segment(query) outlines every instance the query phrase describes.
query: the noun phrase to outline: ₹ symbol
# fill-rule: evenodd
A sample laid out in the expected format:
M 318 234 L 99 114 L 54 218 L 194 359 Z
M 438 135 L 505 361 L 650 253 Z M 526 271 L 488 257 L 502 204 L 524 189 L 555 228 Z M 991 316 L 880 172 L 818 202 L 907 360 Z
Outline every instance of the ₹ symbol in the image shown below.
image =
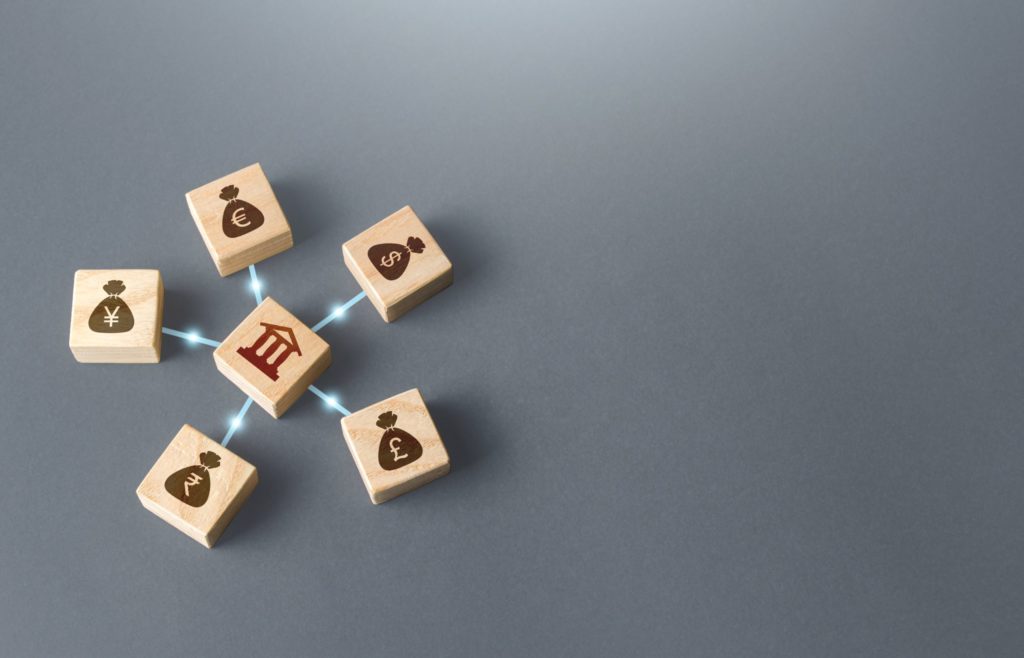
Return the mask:
M 222 219 L 222 226 L 224 234 L 230 238 L 238 237 L 259 228 L 264 222 L 264 217 L 261 211 L 251 204 L 237 198 L 240 189 L 232 184 L 223 188 L 219 196 L 227 202 Z
M 422 456 L 423 449 L 419 441 L 407 432 L 395 427 L 398 418 L 396 413 L 388 411 L 379 415 L 376 425 L 385 430 L 379 443 L 378 456 L 378 461 L 382 469 L 389 471 L 394 470 L 414 462 Z
M 216 468 L 220 465 L 220 457 L 210 450 L 199 455 L 199 464 L 190 466 L 171 474 L 164 482 L 165 490 L 175 498 L 193 507 L 200 507 L 206 503 L 210 492 L 210 470 Z
M 409 264 L 412 253 L 422 253 L 425 248 L 424 242 L 416 237 L 409 237 L 405 245 L 394 243 L 387 243 L 375 245 L 368 250 L 368 258 L 380 274 L 387 280 L 395 280 L 402 276 Z
M 134 317 L 126 302 L 119 296 L 127 289 L 121 280 L 110 280 L 102 287 L 108 296 L 99 303 L 91 313 L 88 323 L 90 329 L 95 332 L 104 333 L 121 333 L 129 331 L 134 327 Z

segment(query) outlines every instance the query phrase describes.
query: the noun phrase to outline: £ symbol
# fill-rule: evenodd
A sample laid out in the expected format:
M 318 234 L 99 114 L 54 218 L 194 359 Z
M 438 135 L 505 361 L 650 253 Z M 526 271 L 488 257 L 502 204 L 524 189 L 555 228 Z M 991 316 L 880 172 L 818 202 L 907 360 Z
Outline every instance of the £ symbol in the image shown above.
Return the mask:
M 109 307 L 104 305 L 104 310 L 106 311 L 106 315 L 103 320 L 107 325 L 108 327 L 112 327 L 120 321 L 117 315 L 120 308 L 114 308 L 113 310 Z
M 402 257 L 402 253 L 397 251 L 391 251 L 387 257 L 382 258 L 381 263 L 381 267 L 390 267 L 400 261 Z
M 389 447 L 394 456 L 393 458 L 396 462 L 401 459 L 407 458 L 409 454 L 405 453 L 400 453 L 400 448 L 396 446 L 396 442 L 400 445 L 402 441 L 400 437 L 392 437 L 389 442 Z
M 230 221 L 236 226 L 242 228 L 250 226 L 250 222 L 245 213 L 245 207 L 237 207 L 232 213 Z

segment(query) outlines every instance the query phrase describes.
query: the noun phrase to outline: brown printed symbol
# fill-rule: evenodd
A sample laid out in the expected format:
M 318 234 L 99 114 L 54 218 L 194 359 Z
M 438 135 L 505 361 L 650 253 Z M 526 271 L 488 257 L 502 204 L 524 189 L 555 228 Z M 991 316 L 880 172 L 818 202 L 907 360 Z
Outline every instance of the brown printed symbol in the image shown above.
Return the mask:
M 127 289 L 121 280 L 110 280 L 102 289 L 109 295 L 101 301 L 90 315 L 88 324 L 90 329 L 95 332 L 106 333 L 123 333 L 131 330 L 134 325 L 134 317 L 129 307 L 119 295 Z
M 278 380 L 278 367 L 293 353 L 302 355 L 297 343 L 293 330 L 285 326 L 277 325 L 265 322 L 260 322 L 264 328 L 264 332 L 251 346 L 239 348 L 236 352 L 274 381 Z
M 222 225 L 224 234 L 230 238 L 239 237 L 260 227 L 264 222 L 264 217 L 261 211 L 248 202 L 238 199 L 239 188 L 230 184 L 221 190 L 220 198 L 228 202 L 223 213 Z
M 379 444 L 378 459 L 381 468 L 388 471 L 393 470 L 414 462 L 422 456 L 423 450 L 421 445 L 416 438 L 403 430 L 394 427 L 397 421 L 397 415 L 389 411 L 380 415 L 376 425 L 385 430 Z
M 416 237 L 409 237 L 405 246 L 395 243 L 387 243 L 375 245 L 368 250 L 368 258 L 381 275 L 386 279 L 392 281 L 402 276 L 408 266 L 412 253 L 422 253 L 425 248 L 424 242 Z
M 218 467 L 220 463 L 220 456 L 210 451 L 199 454 L 200 464 L 187 467 L 172 474 L 164 482 L 165 490 L 177 499 L 193 507 L 200 507 L 206 503 L 210 493 L 210 470 Z

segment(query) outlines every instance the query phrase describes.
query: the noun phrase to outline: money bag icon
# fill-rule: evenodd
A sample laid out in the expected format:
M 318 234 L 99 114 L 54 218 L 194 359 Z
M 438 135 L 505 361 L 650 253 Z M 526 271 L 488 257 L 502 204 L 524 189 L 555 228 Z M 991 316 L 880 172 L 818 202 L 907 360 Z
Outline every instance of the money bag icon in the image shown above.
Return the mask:
M 221 457 L 210 451 L 199 454 L 200 464 L 187 467 L 172 474 L 164 482 L 165 490 L 177 499 L 193 507 L 200 507 L 207 502 L 210 490 L 210 470 L 219 466 Z
M 398 418 L 395 413 L 389 411 L 380 415 L 376 425 L 385 430 L 379 444 L 378 459 L 381 468 L 388 471 L 393 470 L 414 462 L 422 456 L 423 450 L 421 444 L 413 436 L 401 429 L 394 427 Z
M 222 225 L 224 234 L 230 238 L 239 237 L 260 227 L 264 222 L 264 217 L 261 211 L 248 202 L 238 199 L 239 190 L 236 186 L 230 185 L 221 189 L 220 198 L 228 202 L 223 213 Z
M 123 333 L 131 330 L 134 325 L 134 318 L 130 309 L 124 300 L 118 296 L 127 289 L 121 280 L 111 280 L 102 287 L 108 296 L 99 303 L 90 315 L 88 324 L 90 329 L 95 332 L 106 333 Z
M 393 281 L 402 276 L 408 266 L 412 253 L 422 253 L 425 248 L 424 242 L 416 237 L 409 237 L 405 246 L 395 243 L 376 244 L 368 250 L 368 258 L 381 275 L 386 279 Z

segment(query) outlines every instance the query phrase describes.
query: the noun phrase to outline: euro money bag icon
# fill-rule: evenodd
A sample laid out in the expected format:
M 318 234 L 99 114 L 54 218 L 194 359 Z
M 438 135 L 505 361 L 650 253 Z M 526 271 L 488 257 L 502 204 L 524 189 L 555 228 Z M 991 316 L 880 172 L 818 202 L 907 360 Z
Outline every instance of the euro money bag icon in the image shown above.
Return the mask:
M 248 202 L 238 199 L 239 188 L 230 184 L 221 190 L 220 198 L 228 202 L 223 213 L 222 225 L 224 234 L 230 238 L 239 237 L 260 227 L 264 222 L 264 217 L 261 211 Z
M 422 456 L 423 450 L 421 444 L 413 436 L 401 429 L 394 427 L 397 421 L 397 415 L 389 411 L 380 415 L 376 425 L 385 430 L 379 444 L 378 459 L 381 468 L 388 471 L 394 470 L 416 461 Z
M 381 275 L 386 279 L 393 281 L 402 276 L 408 266 L 412 253 L 422 253 L 425 248 L 424 242 L 416 237 L 409 237 L 405 246 L 395 243 L 387 243 L 375 245 L 368 250 L 368 258 Z
M 184 468 L 170 475 L 165 482 L 165 490 L 177 499 L 193 507 L 200 507 L 207 502 L 210 490 L 210 470 L 218 467 L 220 463 L 220 457 L 215 453 L 209 451 L 199 454 L 200 464 Z
M 102 287 L 108 296 L 98 304 L 90 316 L 88 324 L 92 331 L 102 333 L 123 333 L 131 330 L 134 325 L 134 317 L 126 302 L 118 296 L 127 289 L 121 280 L 111 280 Z

